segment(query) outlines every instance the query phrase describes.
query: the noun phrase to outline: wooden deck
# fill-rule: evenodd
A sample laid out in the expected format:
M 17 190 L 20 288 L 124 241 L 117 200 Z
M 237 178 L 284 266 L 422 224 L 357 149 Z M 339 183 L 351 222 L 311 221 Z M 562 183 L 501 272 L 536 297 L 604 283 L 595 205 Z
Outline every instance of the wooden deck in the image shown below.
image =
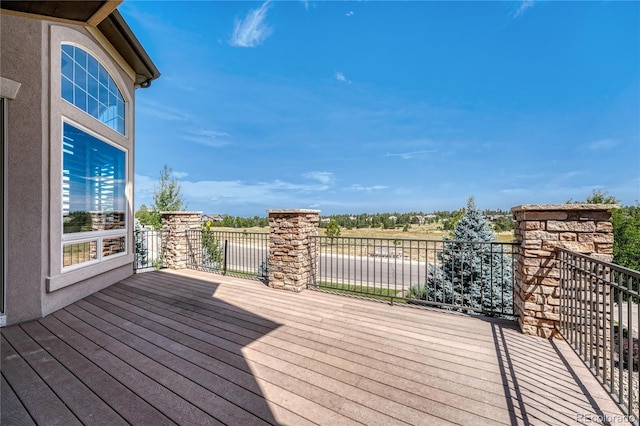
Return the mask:
M 520 334 L 511 322 L 419 309 L 413 309 L 311 291 L 298 294 L 270 289 L 257 282 L 192 271 L 172 272 L 159 271 L 136 275 L 41 320 L 1 329 L 1 425 L 55 424 L 156 425 L 170 424 L 201 425 L 313 424 L 420 425 L 457 424 L 473 425 L 512 424 L 602 424 L 601 418 L 616 423 L 623 415 L 569 347 L 563 341 L 550 341 Z

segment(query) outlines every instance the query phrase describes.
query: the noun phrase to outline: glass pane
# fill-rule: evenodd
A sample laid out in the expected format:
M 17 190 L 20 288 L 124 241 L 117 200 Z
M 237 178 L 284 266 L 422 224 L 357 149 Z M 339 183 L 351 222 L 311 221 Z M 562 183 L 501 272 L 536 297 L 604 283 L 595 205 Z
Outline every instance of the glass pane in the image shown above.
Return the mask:
M 110 106 L 117 109 L 122 102 L 122 120 L 124 120 L 124 99 L 116 84 L 107 71 L 92 55 L 77 47 L 62 44 L 61 60 L 62 98 L 66 100 L 90 115 L 117 131 L 123 134 L 125 126 L 116 119 L 117 111 L 110 111 Z M 98 105 L 87 97 L 87 93 L 103 105 Z M 73 92 L 70 87 L 64 80 L 65 78 L 74 84 Z
M 84 242 L 64 244 L 63 249 L 63 267 L 71 266 L 97 259 L 97 240 Z
M 103 239 L 103 249 L 102 256 L 104 257 L 119 253 L 125 253 L 125 236 L 120 236 L 122 237 L 108 238 Z
M 63 230 L 64 234 L 71 233 L 117 229 L 125 229 L 125 221 L 126 197 L 125 193 L 126 179 L 125 152 L 86 133 L 65 122 L 63 128 Z M 68 201 L 64 198 L 68 192 Z
M 74 105 L 83 110 L 84 111 L 86 111 L 86 92 L 76 85 L 74 85 Z
M 125 118 L 119 117 L 117 121 L 117 126 L 116 131 L 117 131 L 122 134 L 126 133 L 125 132 L 124 119 Z
M 103 67 L 100 67 L 99 70 L 99 80 L 102 85 L 106 87 L 104 88 L 108 88 L 108 75 L 106 71 Z
M 73 104 L 73 84 L 71 81 L 64 77 L 62 77 L 62 98 Z
M 63 52 L 62 55 L 61 63 L 61 67 L 62 75 L 66 77 L 70 80 L 73 80 L 73 60 L 70 56 Z
M 90 96 L 88 96 L 88 105 L 87 112 L 92 116 L 96 118 L 98 117 L 99 110 L 98 106 L 98 102 L 94 97 Z
M 77 64 L 75 66 L 75 77 L 74 75 L 75 81 L 74 79 L 75 84 L 79 86 L 81 89 L 86 90 L 86 71 Z
M 88 78 L 88 85 L 87 83 L 88 92 L 90 95 L 97 99 L 99 98 L 99 85 L 98 80 L 90 76 Z
M 88 63 L 87 70 L 89 74 L 97 79 L 99 75 L 99 70 L 98 72 L 99 66 L 100 66 L 98 62 L 93 56 L 89 55 L 88 58 Z
M 85 69 L 87 68 L 87 53 L 81 49 L 77 48 L 75 48 L 75 60 L 78 65 Z
M 98 98 L 100 102 L 101 103 L 106 107 L 108 104 L 109 94 L 108 96 L 108 91 L 104 85 L 100 84 L 99 89 L 99 96 Z
M 62 45 L 62 51 L 67 54 L 72 58 L 73 58 L 74 54 L 74 46 L 70 45 Z

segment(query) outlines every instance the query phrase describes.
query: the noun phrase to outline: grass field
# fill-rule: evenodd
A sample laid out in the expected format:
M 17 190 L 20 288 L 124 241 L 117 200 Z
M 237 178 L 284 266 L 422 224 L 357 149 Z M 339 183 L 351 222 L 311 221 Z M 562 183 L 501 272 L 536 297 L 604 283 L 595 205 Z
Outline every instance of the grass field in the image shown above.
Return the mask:
M 392 229 L 372 228 L 350 229 L 341 228 L 341 237 L 372 238 L 411 239 L 442 240 L 445 237 L 450 235 L 449 231 L 438 230 L 439 224 L 428 224 L 426 225 L 412 225 L 407 232 L 403 232 L 402 229 Z M 496 234 L 499 242 L 512 242 L 515 234 L 511 231 Z M 269 233 L 269 227 L 252 227 L 245 230 L 250 233 Z M 242 232 L 244 229 L 236 228 L 217 227 L 213 230 Z M 326 231 L 322 227 L 319 231 L 319 235 L 324 236 Z

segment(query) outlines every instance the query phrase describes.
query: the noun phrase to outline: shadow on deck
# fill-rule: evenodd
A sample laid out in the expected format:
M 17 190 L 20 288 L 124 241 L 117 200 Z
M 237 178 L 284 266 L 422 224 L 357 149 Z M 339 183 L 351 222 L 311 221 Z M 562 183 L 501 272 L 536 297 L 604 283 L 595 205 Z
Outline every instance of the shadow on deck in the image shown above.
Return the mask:
M 262 424 L 381 424 L 483 424 L 613 424 L 624 420 L 621 412 L 566 343 L 522 335 L 511 322 L 422 309 L 400 307 L 312 291 L 298 294 L 273 290 L 257 282 L 192 271 L 161 271 L 135 275 L 41 320 L 2 329 L 2 355 L 1 424 L 222 424 L 239 425 Z

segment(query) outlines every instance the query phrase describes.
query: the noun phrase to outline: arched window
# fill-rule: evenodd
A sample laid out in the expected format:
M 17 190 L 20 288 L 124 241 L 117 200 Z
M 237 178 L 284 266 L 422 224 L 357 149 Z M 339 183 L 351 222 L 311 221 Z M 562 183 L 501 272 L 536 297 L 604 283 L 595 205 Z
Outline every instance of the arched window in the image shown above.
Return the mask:
M 125 135 L 125 104 L 123 96 L 112 78 L 107 71 L 97 59 L 81 48 L 68 44 L 62 44 L 61 61 L 61 96 L 65 100 L 121 134 Z

